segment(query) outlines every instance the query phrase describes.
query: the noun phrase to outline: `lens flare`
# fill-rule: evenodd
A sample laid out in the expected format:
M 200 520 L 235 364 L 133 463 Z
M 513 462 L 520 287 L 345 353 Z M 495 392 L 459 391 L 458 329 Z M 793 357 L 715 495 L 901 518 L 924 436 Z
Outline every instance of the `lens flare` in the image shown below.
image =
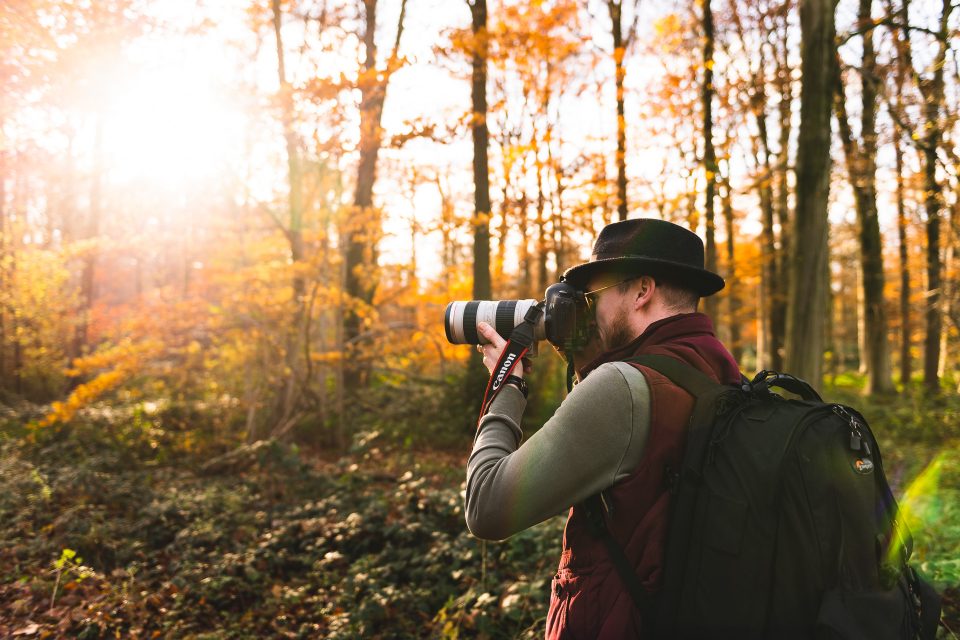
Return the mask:
M 940 483 L 946 452 L 940 452 L 909 485 L 898 502 L 899 508 L 897 522 L 900 527 L 905 527 L 907 531 L 917 531 L 935 522 L 941 517 L 943 508 L 942 497 L 940 491 Z M 887 561 L 895 566 L 899 565 L 899 559 L 895 556 L 899 551 L 899 544 L 890 544 Z M 897 530 L 896 535 L 903 535 Z

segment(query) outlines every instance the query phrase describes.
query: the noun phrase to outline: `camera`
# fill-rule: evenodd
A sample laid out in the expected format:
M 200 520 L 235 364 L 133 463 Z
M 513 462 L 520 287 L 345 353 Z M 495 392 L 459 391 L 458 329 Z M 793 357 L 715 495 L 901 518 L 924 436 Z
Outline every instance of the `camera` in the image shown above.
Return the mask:
M 552 285 L 546 289 L 543 302 L 543 311 L 534 328 L 535 341 L 547 340 L 557 348 L 567 352 L 580 350 L 590 338 L 590 315 L 582 291 L 566 283 L 561 282 Z M 450 302 L 445 309 L 445 332 L 448 341 L 453 344 L 481 344 L 486 342 L 478 332 L 477 326 L 480 321 L 487 322 L 504 338 L 509 338 L 514 328 L 523 322 L 528 311 L 539 303 L 535 299 L 490 301 L 482 300 Z

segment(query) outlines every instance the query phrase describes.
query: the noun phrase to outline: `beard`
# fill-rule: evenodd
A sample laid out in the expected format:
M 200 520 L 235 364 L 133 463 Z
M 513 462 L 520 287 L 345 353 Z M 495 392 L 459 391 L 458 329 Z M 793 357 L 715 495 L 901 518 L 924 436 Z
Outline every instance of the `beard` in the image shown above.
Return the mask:
M 611 322 L 608 331 L 603 332 L 602 338 L 603 348 L 604 351 L 610 351 L 626 345 L 633 341 L 635 336 L 628 320 L 627 310 L 621 308 Z

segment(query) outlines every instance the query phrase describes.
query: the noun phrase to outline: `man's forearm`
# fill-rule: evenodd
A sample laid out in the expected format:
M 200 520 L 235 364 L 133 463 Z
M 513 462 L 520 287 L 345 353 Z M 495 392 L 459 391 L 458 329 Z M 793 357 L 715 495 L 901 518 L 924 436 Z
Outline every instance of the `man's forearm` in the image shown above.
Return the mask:
M 473 533 L 482 538 L 496 538 L 496 534 L 501 528 L 495 524 L 499 514 L 488 509 L 482 512 L 480 508 L 483 503 L 482 488 L 485 484 L 489 488 L 491 484 L 488 477 L 497 461 L 513 453 L 519 446 L 522 439 L 522 432 L 519 425 L 526 405 L 526 400 L 520 390 L 508 384 L 494 400 L 488 413 L 482 418 L 467 467 L 467 485 L 465 513 L 468 526 Z
M 501 539 L 553 516 L 579 501 L 609 486 L 635 469 L 642 455 L 649 421 L 649 393 L 642 375 L 629 365 L 619 363 L 598 368 L 566 398 L 552 418 L 522 446 L 518 446 L 522 435 L 519 425 L 525 403 L 519 390 L 508 388 L 495 400 L 490 412 L 483 420 L 468 463 L 465 513 L 468 526 L 474 534 L 486 539 Z

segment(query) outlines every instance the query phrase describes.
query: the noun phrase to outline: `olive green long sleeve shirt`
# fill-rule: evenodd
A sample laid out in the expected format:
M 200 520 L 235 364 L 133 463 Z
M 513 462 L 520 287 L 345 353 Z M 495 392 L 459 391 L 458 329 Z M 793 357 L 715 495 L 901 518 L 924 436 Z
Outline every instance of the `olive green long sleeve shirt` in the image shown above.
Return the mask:
M 632 473 L 640 463 L 649 431 L 650 415 L 650 392 L 643 374 L 632 365 L 620 362 L 602 364 L 573 389 L 554 414 L 539 431 L 521 445 L 523 435 L 520 426 L 526 400 L 516 387 L 509 385 L 497 396 L 480 423 L 478 434 L 468 461 L 465 515 L 470 532 L 481 538 L 499 540 L 536 524 L 603 490 Z

